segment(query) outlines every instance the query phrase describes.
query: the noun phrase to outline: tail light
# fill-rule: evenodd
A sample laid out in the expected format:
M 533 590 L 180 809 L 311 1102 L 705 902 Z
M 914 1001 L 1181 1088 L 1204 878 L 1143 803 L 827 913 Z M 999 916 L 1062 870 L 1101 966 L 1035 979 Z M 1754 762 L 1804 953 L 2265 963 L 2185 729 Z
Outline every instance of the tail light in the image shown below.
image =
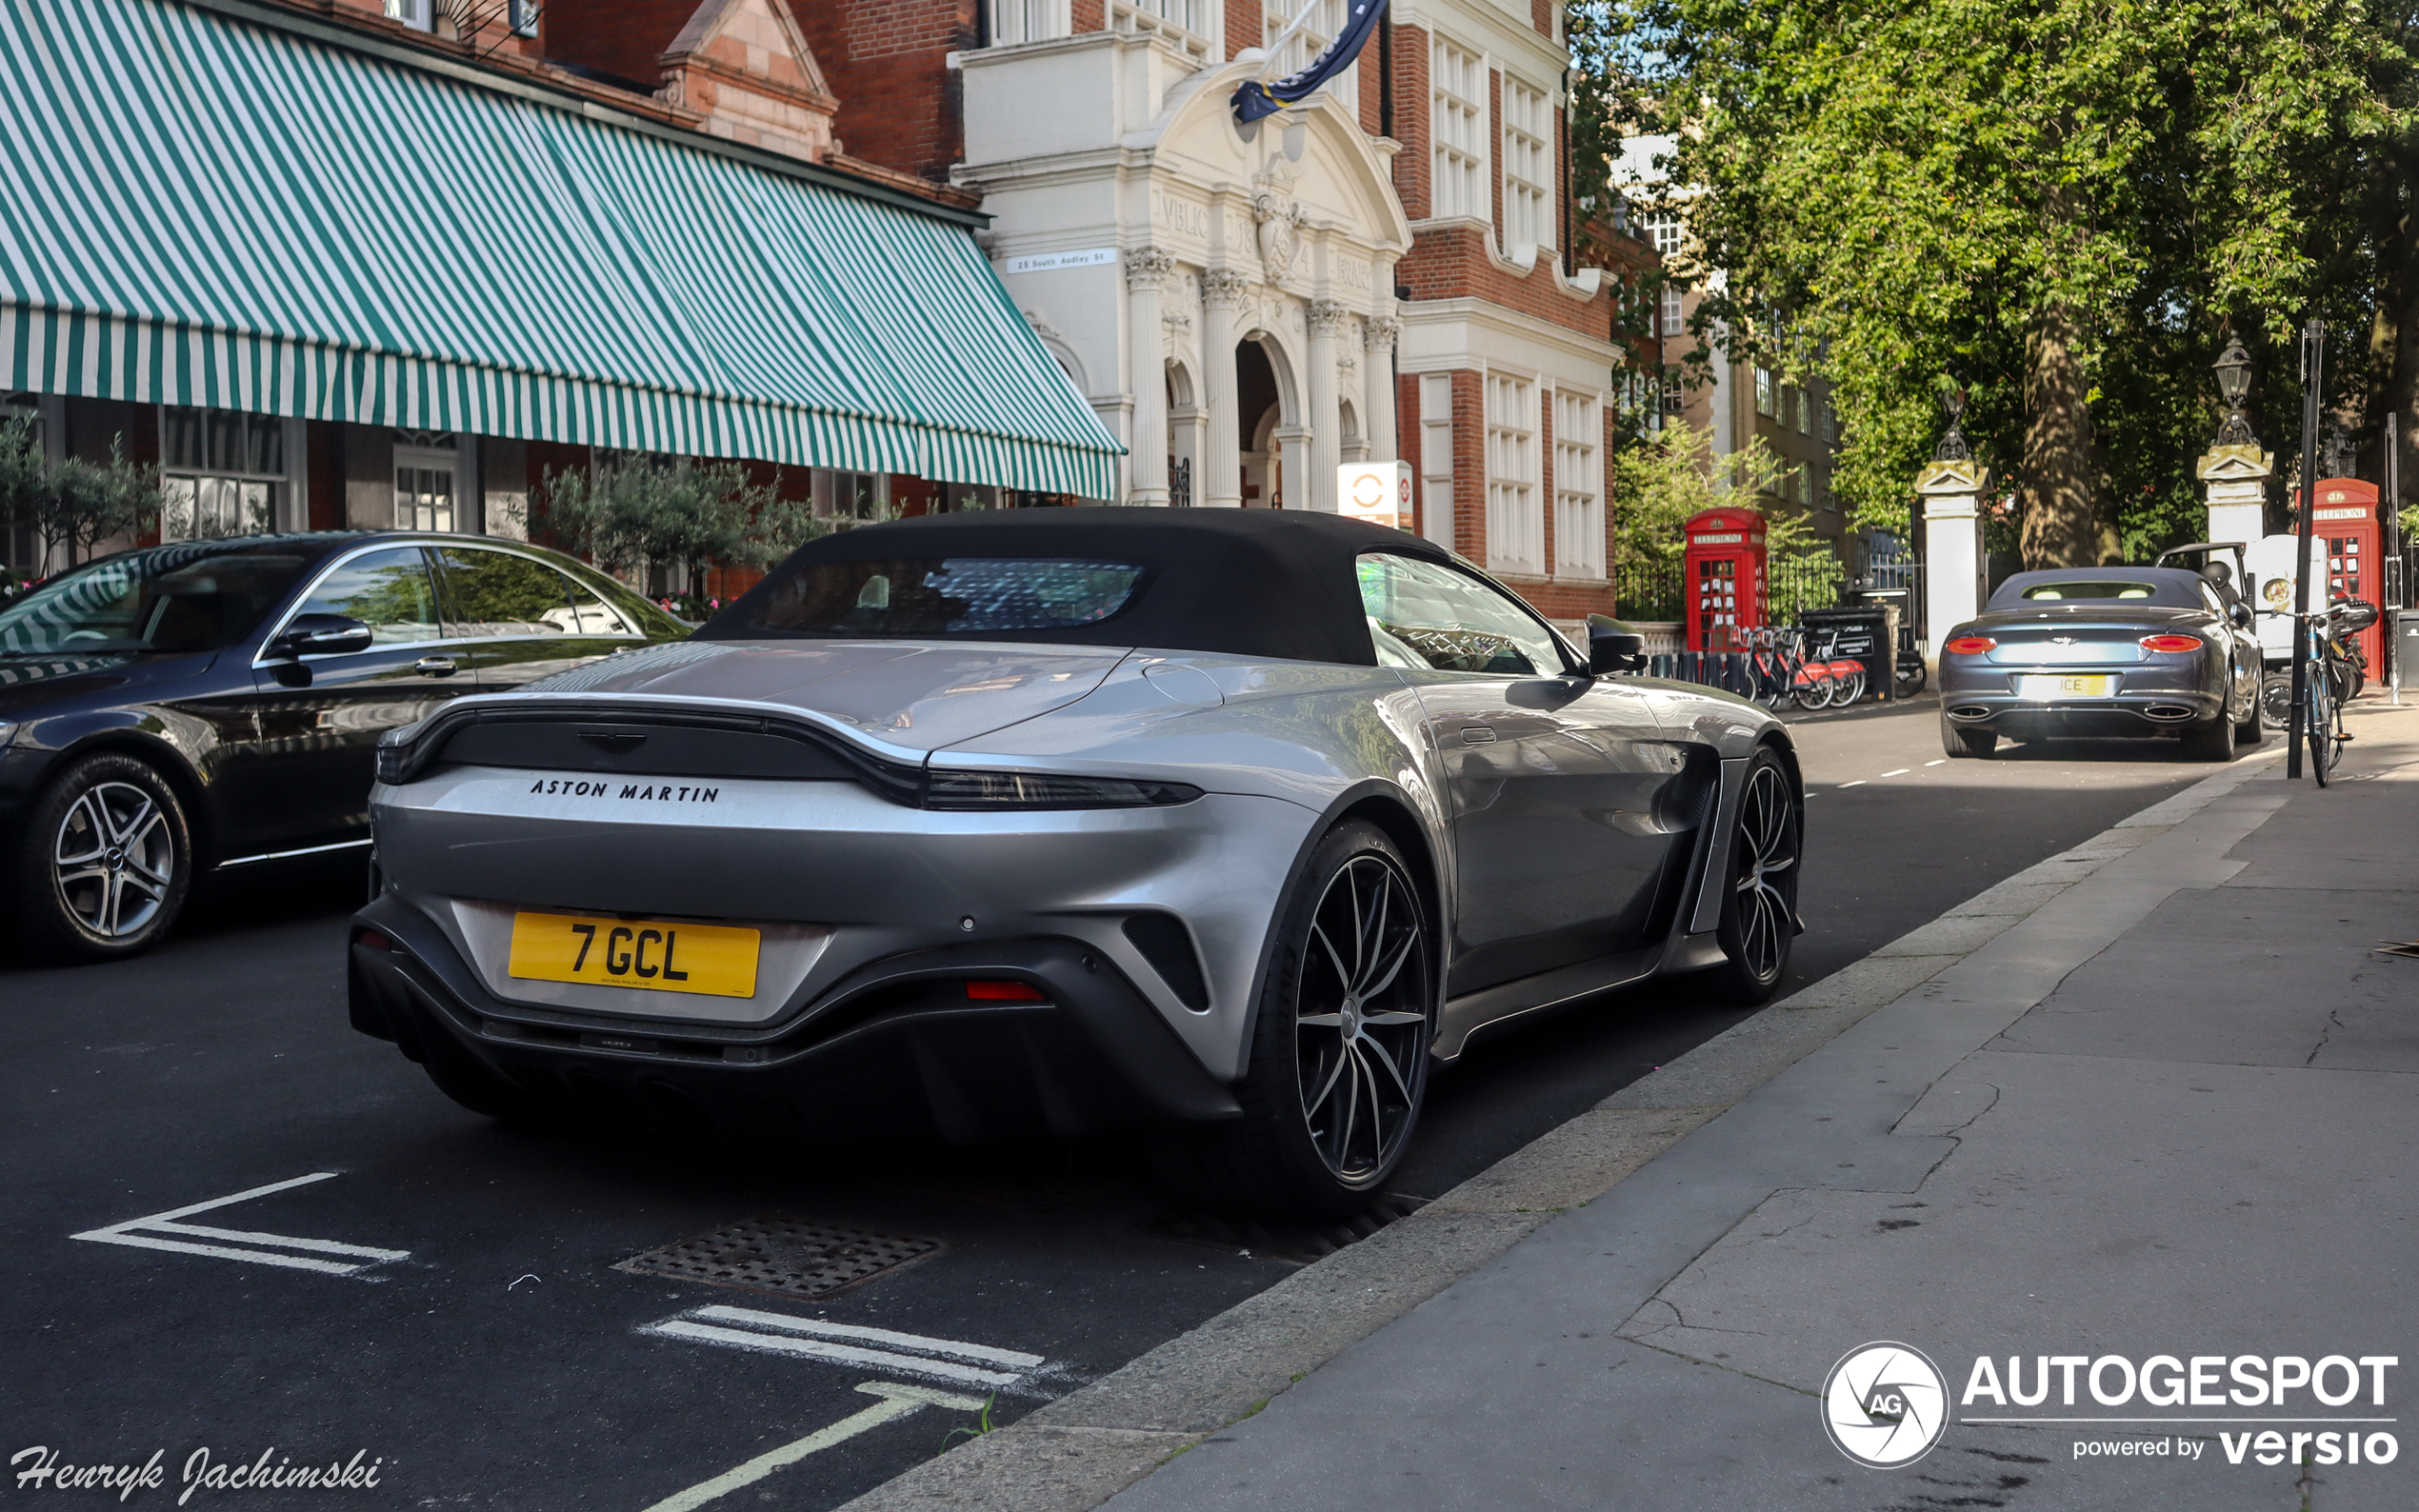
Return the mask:
M 2177 634 L 2155 634 L 2140 638 L 2139 645 L 2145 649 L 2155 652 L 2175 653 L 2196 651 L 2203 648 L 2204 644 L 2198 637 Z
M 1046 995 L 1036 987 L 1027 983 L 1010 980 L 967 980 L 965 984 L 966 997 L 972 1001 L 1038 1003 L 1048 1001 Z
M 1949 654 L 1964 655 L 1975 655 L 1984 653 L 1995 648 L 1997 642 L 1990 637 L 1975 635 L 1951 638 L 1945 644 L 1944 650 Z

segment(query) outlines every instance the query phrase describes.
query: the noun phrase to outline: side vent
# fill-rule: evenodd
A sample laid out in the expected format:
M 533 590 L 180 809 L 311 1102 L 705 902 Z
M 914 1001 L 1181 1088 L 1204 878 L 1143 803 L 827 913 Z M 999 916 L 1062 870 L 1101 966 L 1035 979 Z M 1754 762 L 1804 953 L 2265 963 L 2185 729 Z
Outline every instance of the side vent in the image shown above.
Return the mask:
M 1187 928 L 1174 916 L 1158 911 L 1130 914 L 1123 923 L 1123 933 L 1189 1009 L 1197 1012 L 1208 1012 L 1210 1002 L 1205 976 Z

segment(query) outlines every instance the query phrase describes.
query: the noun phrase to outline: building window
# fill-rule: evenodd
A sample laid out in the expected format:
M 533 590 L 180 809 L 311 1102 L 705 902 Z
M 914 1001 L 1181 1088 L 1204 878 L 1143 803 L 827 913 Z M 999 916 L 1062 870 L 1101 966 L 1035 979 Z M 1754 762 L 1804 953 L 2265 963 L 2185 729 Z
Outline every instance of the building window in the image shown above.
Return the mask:
M 812 498 L 814 517 L 841 528 L 889 518 L 887 491 L 888 477 L 878 474 L 818 468 L 812 470 Z
M 1487 73 L 1482 58 L 1438 39 L 1432 47 L 1432 109 L 1431 113 L 1433 215 L 1491 218 L 1491 199 L 1487 177 L 1484 129 Z
M 1111 0 L 1109 10 L 1110 28 L 1121 32 L 1156 34 L 1168 39 L 1189 55 L 1209 63 L 1211 57 L 1210 31 L 1213 22 L 1209 0 Z
M 1795 405 L 1795 428 L 1799 432 L 1810 435 L 1813 431 L 1813 397 L 1808 389 L 1802 387 L 1796 388 Z
M 1604 577 L 1604 529 L 1598 465 L 1600 429 L 1595 400 L 1588 396 L 1557 391 L 1555 401 L 1556 571 L 1566 576 Z
M 1686 315 L 1683 290 L 1668 285 L 1662 291 L 1660 298 L 1661 335 L 1668 338 L 1682 336 L 1686 331 Z
M 1545 94 L 1507 77 L 1503 89 L 1503 159 L 1505 181 L 1503 245 L 1508 254 L 1518 255 L 1523 249 L 1552 246 L 1552 203 L 1549 191 L 1552 127 Z
M 1757 414 L 1769 417 L 1774 415 L 1774 373 L 1769 369 L 1758 366 L 1754 370 L 1755 408 Z
M 1660 258 L 1668 258 L 1680 253 L 1684 238 L 1683 223 L 1677 211 L 1663 209 L 1644 212 L 1638 215 L 1636 222 L 1642 236 L 1651 244 Z
M 1488 565 L 1497 570 L 1542 572 L 1542 521 L 1537 489 L 1537 387 L 1531 382 L 1491 374 L 1486 378 L 1488 495 Z
M 990 0 L 991 20 L 990 40 L 995 46 L 1048 40 L 1068 36 L 1072 29 L 1068 0 Z
M 163 540 L 206 539 L 270 531 L 278 527 L 289 482 L 284 422 L 278 418 L 224 410 L 165 406 L 161 411 Z
M 1687 406 L 1687 397 L 1680 373 L 1674 372 L 1666 375 L 1663 381 L 1662 399 L 1662 413 L 1670 416 L 1677 416 L 1683 413 Z
M 452 433 L 401 430 L 394 432 L 394 529 L 450 532 L 463 527 L 458 509 L 459 449 Z
M 1285 4 L 1267 6 L 1264 37 L 1274 62 L 1269 67 L 1269 78 L 1283 78 L 1306 69 L 1328 47 L 1349 20 L 1351 0 L 1314 0 L 1301 30 L 1279 45 L 1294 15 L 1303 10 L 1299 0 L 1287 0 Z M 1323 88 L 1357 117 L 1356 70 L 1347 69 Z
M 425 31 L 431 30 L 433 26 L 432 0 L 383 0 L 383 11 L 388 18 L 399 21 L 407 27 Z

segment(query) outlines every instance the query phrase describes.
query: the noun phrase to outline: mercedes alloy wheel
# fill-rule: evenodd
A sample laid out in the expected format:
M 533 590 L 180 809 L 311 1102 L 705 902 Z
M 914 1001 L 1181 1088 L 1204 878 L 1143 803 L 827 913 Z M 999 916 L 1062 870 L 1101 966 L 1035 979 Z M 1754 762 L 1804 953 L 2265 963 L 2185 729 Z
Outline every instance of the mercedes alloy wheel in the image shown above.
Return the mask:
M 100 961 L 139 953 L 163 936 L 181 909 L 190 883 L 190 858 L 188 826 L 173 789 L 154 768 L 131 756 L 105 752 L 75 764 L 38 799 L 20 860 L 19 880 L 27 926 L 39 944 L 72 957 Z

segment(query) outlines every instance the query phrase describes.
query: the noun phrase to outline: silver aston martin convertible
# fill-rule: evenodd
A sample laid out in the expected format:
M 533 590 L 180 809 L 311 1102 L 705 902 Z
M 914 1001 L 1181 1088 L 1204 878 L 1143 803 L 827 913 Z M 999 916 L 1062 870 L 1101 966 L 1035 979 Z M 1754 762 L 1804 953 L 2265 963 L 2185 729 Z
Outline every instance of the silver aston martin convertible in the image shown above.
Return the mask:
M 1370 1200 L 1398 1162 L 1417 1122 L 1431 1061 L 1452 1061 L 1486 1028 L 1654 975 L 1693 971 L 1709 996 L 1760 1002 L 1779 984 L 1795 932 L 1803 793 L 1788 733 L 1756 705 L 1708 688 L 1638 679 L 1639 638 L 1601 619 L 1584 654 L 1485 574 L 1413 535 L 1298 512 L 1071 508 L 929 517 L 855 529 L 810 544 L 686 642 L 631 651 L 503 695 L 467 698 L 386 739 L 372 800 L 378 889 L 350 934 L 352 1024 L 397 1045 L 463 1105 L 499 1117 L 562 1116 L 820 1139 L 993 1139 L 1150 1129 L 1164 1175 L 1196 1202 L 1269 1216 L 1337 1217 Z

